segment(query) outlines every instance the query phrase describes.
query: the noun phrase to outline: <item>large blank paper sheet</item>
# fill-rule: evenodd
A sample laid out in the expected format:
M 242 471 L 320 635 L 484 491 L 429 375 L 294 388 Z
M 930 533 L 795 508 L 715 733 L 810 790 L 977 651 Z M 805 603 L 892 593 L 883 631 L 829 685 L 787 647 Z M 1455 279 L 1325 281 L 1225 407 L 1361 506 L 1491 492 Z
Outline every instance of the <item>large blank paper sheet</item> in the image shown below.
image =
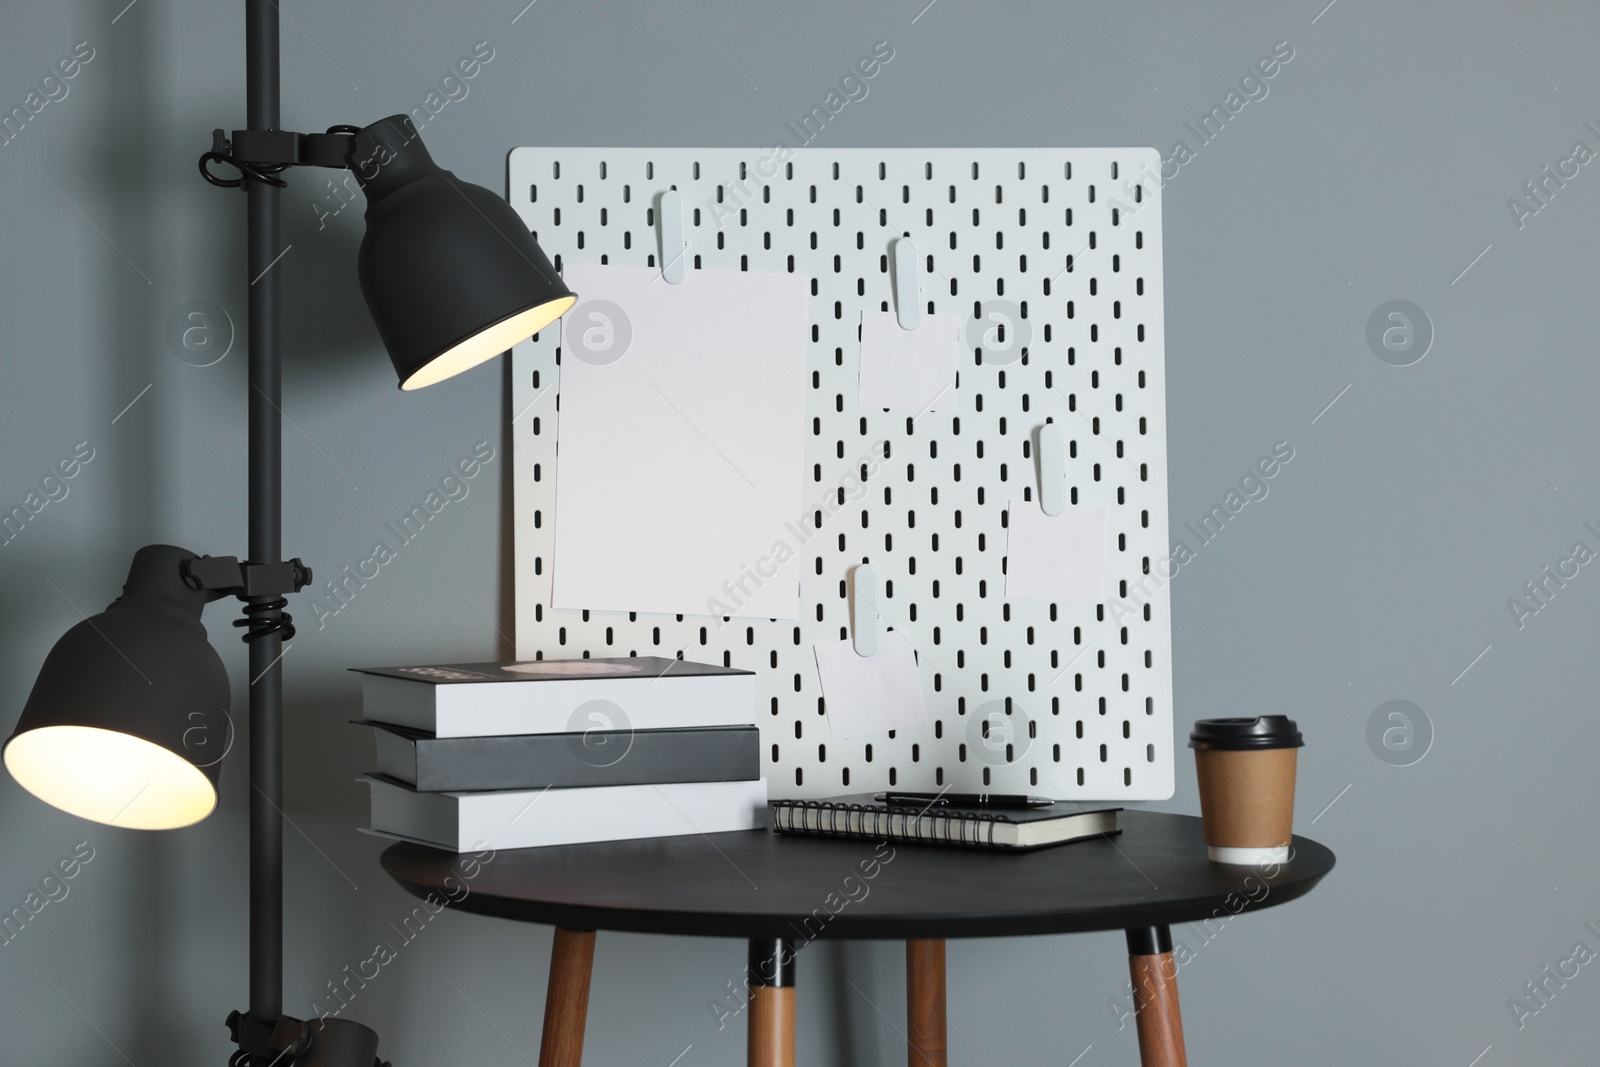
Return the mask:
M 803 492 L 808 291 L 804 277 L 788 274 L 689 270 L 683 284 L 666 283 L 658 269 L 567 264 L 563 277 L 580 300 L 562 326 L 552 599 L 554 608 L 789 619 L 798 618 L 800 567 L 785 527 L 804 513 Z

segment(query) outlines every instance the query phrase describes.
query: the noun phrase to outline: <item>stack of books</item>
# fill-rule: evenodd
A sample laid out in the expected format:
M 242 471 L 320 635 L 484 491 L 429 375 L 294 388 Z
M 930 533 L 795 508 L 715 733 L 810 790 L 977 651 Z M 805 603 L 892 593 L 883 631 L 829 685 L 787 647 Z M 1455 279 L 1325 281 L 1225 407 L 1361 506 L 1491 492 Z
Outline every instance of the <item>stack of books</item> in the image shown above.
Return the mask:
M 371 786 L 371 832 L 459 852 L 755 829 L 764 825 L 767 786 L 761 776 L 755 675 L 750 671 L 664 658 L 635 657 L 356 669 L 363 677 L 363 725 L 374 728 L 377 770 L 366 776 Z

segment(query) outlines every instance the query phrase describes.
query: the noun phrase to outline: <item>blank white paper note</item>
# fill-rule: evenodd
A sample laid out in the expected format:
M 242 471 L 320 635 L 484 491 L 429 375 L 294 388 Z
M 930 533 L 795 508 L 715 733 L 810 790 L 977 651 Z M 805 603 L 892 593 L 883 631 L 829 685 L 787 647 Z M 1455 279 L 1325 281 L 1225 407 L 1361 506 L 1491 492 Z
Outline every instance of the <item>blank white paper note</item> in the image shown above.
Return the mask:
M 959 334 L 963 320 L 953 316 L 923 314 L 918 330 L 902 330 L 894 313 L 879 311 L 862 312 L 858 394 L 859 407 L 936 411 L 953 410 L 961 345 Z
M 1008 508 L 1006 598 L 1094 604 L 1103 603 L 1107 556 L 1108 509 L 1094 505 L 1070 505 L 1057 517 L 1046 516 L 1036 502 L 1012 501 Z
M 851 640 L 814 645 L 830 733 L 837 740 L 868 736 L 927 723 L 928 719 L 921 676 L 911 643 L 899 630 L 883 633 L 877 653 L 867 658 L 856 654 Z
M 804 514 L 803 492 L 808 287 L 801 275 L 689 270 L 682 284 L 668 284 L 656 268 L 566 264 L 564 279 L 580 300 L 562 323 L 552 602 L 555 608 L 796 619 L 799 605 L 800 546 L 787 528 Z

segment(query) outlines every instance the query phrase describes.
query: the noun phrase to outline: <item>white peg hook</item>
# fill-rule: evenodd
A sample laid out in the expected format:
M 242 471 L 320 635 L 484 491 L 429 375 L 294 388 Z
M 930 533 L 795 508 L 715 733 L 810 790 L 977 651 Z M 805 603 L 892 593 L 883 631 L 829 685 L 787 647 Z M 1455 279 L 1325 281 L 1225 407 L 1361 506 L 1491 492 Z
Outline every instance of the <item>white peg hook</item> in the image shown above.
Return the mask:
M 901 236 L 895 240 L 892 251 L 894 289 L 898 324 L 903 330 L 914 331 L 919 327 L 921 318 L 920 295 L 920 277 L 921 269 L 918 249 L 910 238 Z
M 678 190 L 668 190 L 659 195 L 656 207 L 656 214 L 659 243 L 659 258 L 663 278 L 670 284 L 681 284 L 685 279 L 689 245 L 686 238 L 685 217 L 683 199 Z
M 851 577 L 851 601 L 854 651 L 861 656 L 870 658 L 878 651 L 881 626 L 878 604 L 881 596 L 881 579 L 874 566 L 864 564 L 854 567 Z
M 1052 517 L 1061 515 L 1065 509 L 1067 497 L 1066 464 L 1066 450 L 1064 436 L 1058 424 L 1050 423 L 1039 426 L 1036 442 L 1039 500 L 1042 511 Z

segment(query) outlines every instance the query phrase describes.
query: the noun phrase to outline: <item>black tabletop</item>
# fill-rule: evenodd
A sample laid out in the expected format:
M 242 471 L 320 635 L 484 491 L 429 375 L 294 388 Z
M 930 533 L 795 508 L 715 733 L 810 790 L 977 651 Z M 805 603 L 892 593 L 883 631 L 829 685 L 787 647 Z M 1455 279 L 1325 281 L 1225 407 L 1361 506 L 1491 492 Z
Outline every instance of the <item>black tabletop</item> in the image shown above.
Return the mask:
M 753 831 L 500 851 L 484 862 L 405 842 L 389 847 L 380 858 L 385 870 L 410 892 L 466 911 L 569 928 L 745 938 L 911 939 L 1027 935 L 1131 928 L 1192 921 L 1285 903 L 1309 892 L 1335 864 L 1333 852 L 1313 841 L 1295 836 L 1291 862 L 1269 869 L 1211 864 L 1195 817 L 1132 810 L 1121 813 L 1122 834 L 1024 853 L 989 852 L 900 843 L 818 839 Z

